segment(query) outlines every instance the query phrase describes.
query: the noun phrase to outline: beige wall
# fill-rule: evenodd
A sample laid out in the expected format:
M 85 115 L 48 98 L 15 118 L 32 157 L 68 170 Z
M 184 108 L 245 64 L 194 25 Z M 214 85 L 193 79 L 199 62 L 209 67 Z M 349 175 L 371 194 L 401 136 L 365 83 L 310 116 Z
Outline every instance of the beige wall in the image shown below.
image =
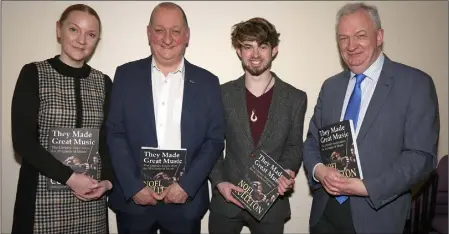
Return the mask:
M 230 44 L 230 29 L 233 24 L 256 16 L 265 17 L 275 25 L 281 34 L 280 52 L 272 68 L 282 79 L 307 92 L 309 100 L 306 116 L 306 131 L 320 87 L 325 79 L 341 70 L 334 34 L 335 16 L 338 9 L 345 2 L 179 2 L 186 12 L 191 28 L 191 42 L 186 55 L 189 61 L 206 68 L 217 75 L 222 83 L 235 78 L 242 74 L 241 66 Z M 19 71 L 24 64 L 53 56 L 59 51 L 55 34 L 55 22 L 66 7 L 74 2 L 57 1 L 34 2 L 4 2 L 2 4 L 2 126 L 1 201 L 2 207 L 1 229 L 2 233 L 10 233 L 19 166 L 14 159 L 10 135 L 10 106 L 12 94 Z M 440 104 L 441 126 L 439 157 L 448 153 L 447 89 L 448 85 L 448 2 L 371 2 L 378 6 L 385 31 L 385 52 L 391 59 L 414 66 L 427 72 L 433 77 L 436 85 Z M 126 62 L 148 56 L 150 52 L 146 36 L 146 26 L 152 9 L 158 2 L 138 2 L 99 1 L 87 3 L 97 10 L 103 22 L 103 30 L 102 40 L 90 64 L 113 78 L 116 66 Z M 286 233 L 306 233 L 308 229 L 308 220 L 311 202 L 303 172 L 297 179 L 296 190 L 292 199 L 292 218 L 287 224 L 285 229 Z M 110 223 L 112 232 L 116 232 L 115 218 L 111 216 Z M 207 215 L 203 221 L 202 231 L 207 233 Z

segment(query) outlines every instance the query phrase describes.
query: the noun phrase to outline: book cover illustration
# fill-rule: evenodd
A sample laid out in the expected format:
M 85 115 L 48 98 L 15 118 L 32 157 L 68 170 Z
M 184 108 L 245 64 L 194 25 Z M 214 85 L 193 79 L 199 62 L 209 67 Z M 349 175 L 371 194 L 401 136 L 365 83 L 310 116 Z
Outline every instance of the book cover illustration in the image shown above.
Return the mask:
M 143 182 L 152 189 L 156 193 L 160 194 L 172 184 L 178 181 L 180 177 L 184 174 L 186 166 L 187 154 L 187 149 L 161 149 L 150 147 L 141 147 L 141 174 Z
M 250 214 L 258 220 L 261 220 L 279 196 L 278 189 L 278 180 L 282 175 L 288 179 L 292 177 L 275 161 L 267 154 L 262 150 L 258 150 L 251 155 L 252 164 L 244 168 L 240 168 L 238 173 L 242 173 L 238 176 L 242 179 L 236 185 L 243 189 L 243 192 L 232 191 L 232 196 L 240 202 Z
M 323 127 L 318 130 L 320 151 L 321 159 L 324 165 L 337 169 L 341 174 L 347 177 L 363 179 L 363 175 L 360 163 L 360 161 L 356 141 L 355 133 L 352 120 L 346 120 Z
M 100 179 L 99 166 L 101 158 L 98 151 L 99 129 L 71 128 L 52 128 L 49 130 L 48 145 L 48 151 L 57 159 L 65 165 L 70 167 L 74 172 L 83 173 L 93 178 L 98 180 Z M 47 177 L 47 190 L 68 190 L 69 187 Z

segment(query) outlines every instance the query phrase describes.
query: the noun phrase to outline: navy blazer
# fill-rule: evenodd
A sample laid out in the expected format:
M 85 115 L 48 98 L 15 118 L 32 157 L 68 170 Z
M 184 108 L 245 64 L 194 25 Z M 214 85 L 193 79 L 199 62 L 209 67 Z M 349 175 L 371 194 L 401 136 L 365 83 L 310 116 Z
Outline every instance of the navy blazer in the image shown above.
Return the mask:
M 112 163 L 115 174 L 114 186 L 111 192 L 109 201 L 112 209 L 128 213 L 142 213 L 155 207 L 136 205 L 131 198 L 145 186 L 140 175 L 140 151 L 142 146 L 158 147 L 153 101 L 151 75 L 151 55 L 149 57 L 121 65 L 116 69 L 110 102 L 109 113 L 106 125 L 107 142 Z M 190 197 L 191 201 L 182 205 L 185 217 L 194 218 L 201 218 L 206 213 L 209 203 L 209 191 L 207 181 L 208 176 L 224 148 L 224 140 L 225 126 L 220 87 L 218 77 L 206 70 L 192 64 L 185 60 L 185 76 L 181 123 L 181 147 L 187 149 L 187 161 L 186 172 L 178 183 Z M 174 207 L 169 205 L 165 207 Z

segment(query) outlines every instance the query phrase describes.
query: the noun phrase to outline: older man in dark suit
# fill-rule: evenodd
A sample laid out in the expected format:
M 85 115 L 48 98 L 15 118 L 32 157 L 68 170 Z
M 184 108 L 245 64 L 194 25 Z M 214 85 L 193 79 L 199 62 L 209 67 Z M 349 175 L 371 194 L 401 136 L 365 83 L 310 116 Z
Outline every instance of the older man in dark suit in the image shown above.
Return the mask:
M 340 54 L 348 69 L 326 80 L 322 86 L 310 124 L 304 148 L 304 163 L 313 190 L 313 201 L 310 218 L 311 233 L 402 233 L 410 207 L 411 199 L 410 190 L 412 185 L 424 178 L 435 168 L 439 128 L 438 103 L 434 84 L 430 76 L 415 68 L 392 61 L 382 51 L 383 37 L 384 33 L 381 27 L 381 22 L 376 8 L 362 3 L 351 3 L 343 7 L 338 13 L 337 37 Z M 337 122 L 345 119 L 352 119 L 354 123 L 360 161 L 364 179 L 345 178 L 334 169 L 326 167 L 321 163 L 318 139 L 318 128 Z
M 244 225 L 248 226 L 252 233 L 282 233 L 285 221 L 290 215 L 290 207 L 288 197 L 284 194 L 293 187 L 294 177 L 301 165 L 301 152 L 303 141 L 303 125 L 307 102 L 306 94 L 281 80 L 276 74 L 270 71 L 272 62 L 278 51 L 279 35 L 273 25 L 263 18 L 254 18 L 235 25 L 232 34 L 232 43 L 242 63 L 245 74 L 236 80 L 228 82 L 222 85 L 222 94 L 225 110 L 226 132 L 226 152 L 225 157 L 220 159 L 215 166 L 210 176 L 212 182 L 213 192 L 210 211 L 209 229 L 210 233 L 240 233 Z M 252 161 L 250 155 L 258 149 L 263 150 L 282 166 L 293 177 L 288 180 L 284 177 L 279 178 L 278 191 L 281 195 L 260 221 L 252 217 L 246 210 L 242 210 L 242 205 L 230 195 L 232 190 L 241 191 L 236 185 L 241 179 L 236 171 L 240 168 L 248 168 Z M 259 191 L 261 186 L 255 185 Z
M 209 193 L 207 178 L 224 148 L 224 118 L 218 78 L 210 72 L 187 61 L 184 55 L 190 36 L 186 15 L 180 6 L 169 2 L 162 2 L 154 8 L 147 30 L 152 56 L 125 64 L 118 67 L 115 75 L 107 124 L 107 137 L 110 155 L 115 174 L 114 187 L 109 199 L 112 209 L 117 213 L 117 224 L 119 233 L 154 233 L 158 230 L 162 233 L 201 233 L 201 220 L 209 205 Z M 140 156 L 142 147 L 156 147 L 161 150 L 168 149 L 187 150 L 186 164 L 184 174 L 160 194 L 144 184 L 141 174 L 142 165 Z

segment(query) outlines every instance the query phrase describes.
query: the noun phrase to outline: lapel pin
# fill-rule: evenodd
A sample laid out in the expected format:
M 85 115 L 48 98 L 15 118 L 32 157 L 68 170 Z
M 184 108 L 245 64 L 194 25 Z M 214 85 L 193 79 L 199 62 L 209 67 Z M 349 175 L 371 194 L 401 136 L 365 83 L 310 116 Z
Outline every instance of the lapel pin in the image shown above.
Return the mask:
M 196 83 L 192 80 L 189 80 L 189 82 L 194 83 Z

